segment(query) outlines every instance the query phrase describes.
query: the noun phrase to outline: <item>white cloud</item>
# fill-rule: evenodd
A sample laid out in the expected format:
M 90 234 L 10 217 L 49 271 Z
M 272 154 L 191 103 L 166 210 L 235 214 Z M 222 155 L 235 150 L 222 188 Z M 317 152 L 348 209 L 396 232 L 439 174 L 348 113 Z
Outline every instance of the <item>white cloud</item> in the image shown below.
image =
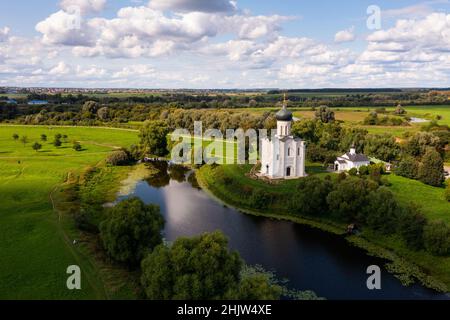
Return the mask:
M 43 34 L 43 41 L 48 44 L 57 44 L 74 47 L 74 53 L 79 56 L 88 57 L 100 56 L 137 58 L 138 57 L 154 57 L 171 54 L 176 51 L 190 50 L 206 40 L 222 35 L 232 34 L 239 39 L 253 40 L 275 36 L 281 29 L 281 23 L 294 18 L 275 15 L 271 16 L 254 16 L 238 14 L 226 15 L 202 12 L 189 12 L 167 15 L 160 11 L 147 7 L 142 6 L 138 7 L 126 7 L 119 10 L 116 17 L 112 19 L 100 18 L 85 19 L 80 21 L 81 28 L 75 30 L 69 22 L 76 16 L 61 10 L 36 25 L 36 30 Z
M 113 74 L 113 78 L 127 78 L 131 76 L 144 76 L 149 77 L 154 75 L 156 71 L 155 70 L 152 66 L 146 65 L 132 65 L 123 68 L 119 71 Z
M 4 28 L 0 28 L 0 42 L 2 42 L 6 41 L 9 37 L 10 29 L 7 27 L 2 27 Z
M 235 1 L 225 0 L 151 0 L 148 7 L 158 10 L 169 10 L 177 12 L 205 12 L 209 13 L 224 12 L 232 12 L 236 10 L 236 5 Z
M 52 75 L 58 76 L 61 75 L 66 75 L 72 72 L 71 68 L 63 61 L 61 61 L 55 66 L 51 69 L 50 68 L 49 74 Z
M 351 27 L 351 28 L 337 32 L 335 35 L 335 39 L 333 40 L 337 43 L 341 43 L 354 41 L 356 38 L 355 34 L 354 33 L 354 27 Z
M 77 45 L 90 46 L 93 42 L 93 31 L 88 24 L 83 23 L 78 15 L 69 13 L 61 10 L 53 14 L 43 21 L 39 22 L 36 26 L 37 31 L 43 34 L 43 42 L 49 44 L 58 44 L 72 46 Z
M 105 0 L 62 0 L 60 3 L 60 7 L 65 11 L 69 13 L 73 13 L 78 11 L 78 9 L 81 14 L 85 14 L 99 12 L 103 10 L 105 6 L 107 1 Z

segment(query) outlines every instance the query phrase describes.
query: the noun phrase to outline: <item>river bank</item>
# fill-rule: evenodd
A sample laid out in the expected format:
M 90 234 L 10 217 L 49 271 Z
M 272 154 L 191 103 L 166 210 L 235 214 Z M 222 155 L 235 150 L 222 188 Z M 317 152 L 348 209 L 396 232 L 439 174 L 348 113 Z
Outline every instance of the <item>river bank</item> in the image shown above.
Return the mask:
M 373 233 L 368 230 L 365 230 L 357 236 L 344 237 L 348 243 L 364 250 L 370 255 L 387 260 L 386 267 L 388 271 L 395 275 L 405 286 L 414 283 L 416 280 L 426 287 L 430 288 L 439 292 L 450 292 L 450 280 L 446 266 L 449 258 L 435 257 L 423 252 L 413 252 L 405 247 L 399 240 L 392 237 L 384 237 Z M 300 224 L 307 225 L 328 232 L 343 236 L 346 232 L 346 225 L 335 222 L 328 219 L 322 218 L 313 219 L 308 217 L 291 215 L 285 211 L 287 210 L 274 212 L 270 210 L 254 210 L 244 203 L 241 198 L 233 196 L 226 192 L 227 189 L 225 185 L 217 186 L 217 179 L 213 179 L 212 175 L 207 170 L 203 167 L 196 171 L 197 181 L 204 191 L 225 205 L 234 208 L 242 213 L 265 217 L 278 220 L 285 220 Z M 236 175 L 232 177 L 237 180 L 242 179 L 246 185 L 250 185 L 255 188 L 257 184 L 250 181 L 248 177 Z

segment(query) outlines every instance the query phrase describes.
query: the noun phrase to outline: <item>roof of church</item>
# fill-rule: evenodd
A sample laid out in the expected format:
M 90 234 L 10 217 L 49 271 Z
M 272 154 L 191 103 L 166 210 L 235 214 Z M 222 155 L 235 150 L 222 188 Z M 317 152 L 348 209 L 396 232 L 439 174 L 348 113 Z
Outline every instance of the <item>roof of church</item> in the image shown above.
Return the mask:
M 365 162 L 370 161 L 368 157 L 363 154 L 356 154 L 346 153 L 345 155 L 350 161 L 355 162 Z
M 285 99 L 283 103 L 283 107 L 280 111 L 276 113 L 276 117 L 277 121 L 291 121 L 293 120 L 293 116 L 292 112 L 287 109 L 287 107 L 286 96 Z

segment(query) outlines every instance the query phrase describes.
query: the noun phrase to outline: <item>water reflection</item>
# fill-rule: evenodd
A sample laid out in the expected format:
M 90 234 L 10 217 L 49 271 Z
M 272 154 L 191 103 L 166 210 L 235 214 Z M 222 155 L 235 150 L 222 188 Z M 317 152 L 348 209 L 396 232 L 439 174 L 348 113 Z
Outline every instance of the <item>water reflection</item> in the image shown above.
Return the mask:
M 366 286 L 367 275 L 366 268 L 373 264 L 383 266 L 384 261 L 367 255 L 361 250 L 351 246 L 341 237 L 304 226 L 284 221 L 277 221 L 259 217 L 244 215 L 213 200 L 205 193 L 199 189 L 191 172 L 184 168 L 168 166 L 162 163 L 163 172 L 138 184 L 135 191 L 131 196 L 137 196 L 147 203 L 159 204 L 166 220 L 164 235 L 168 241 L 173 241 L 182 236 L 192 236 L 217 230 L 224 232 L 230 238 L 230 248 L 238 250 L 243 258 L 250 264 L 259 264 L 267 269 L 276 271 L 279 277 L 289 279 L 291 287 L 300 290 L 313 290 L 320 296 L 330 299 L 448 299 L 448 297 L 417 285 L 403 287 L 399 281 L 383 269 L 382 280 L 382 291 L 369 291 Z

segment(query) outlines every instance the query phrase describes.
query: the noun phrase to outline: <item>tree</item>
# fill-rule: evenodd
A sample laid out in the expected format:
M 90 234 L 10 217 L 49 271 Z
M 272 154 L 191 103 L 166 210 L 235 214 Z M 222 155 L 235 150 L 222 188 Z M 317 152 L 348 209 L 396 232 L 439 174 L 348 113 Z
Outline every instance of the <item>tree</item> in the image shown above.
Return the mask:
M 137 266 L 146 254 L 162 243 L 161 230 L 164 225 L 164 220 L 160 213 L 159 207 L 154 205 L 145 205 L 139 198 L 131 198 L 120 203 L 111 209 L 105 221 L 100 224 L 100 235 L 104 246 L 109 256 L 119 262 L 125 263 L 132 267 Z
M 369 193 L 378 188 L 378 184 L 370 180 L 353 177 L 349 177 L 337 183 L 334 189 L 327 197 L 327 202 L 332 214 L 336 217 L 347 222 L 352 222 L 356 220 L 365 220 L 361 215 L 364 214 L 363 210 L 368 200 Z
M 408 155 L 404 155 L 398 164 L 394 169 L 394 173 L 400 176 L 402 176 L 411 179 L 417 179 L 418 174 L 419 162 L 413 157 Z
M 378 113 L 376 112 L 371 112 L 364 120 L 364 124 L 367 125 L 375 125 L 379 124 Z
M 167 136 L 170 132 L 166 122 L 162 121 L 146 121 L 141 129 L 140 134 L 141 144 L 145 153 L 154 155 L 159 156 L 164 156 L 168 154 L 167 145 Z
M 334 111 L 333 111 L 326 106 L 321 106 L 316 110 L 315 115 L 315 117 L 316 119 L 321 121 L 324 123 L 334 122 L 335 120 L 335 115 Z
M 55 136 L 55 139 L 53 143 L 55 147 L 60 147 L 62 144 L 61 138 L 57 136 Z
M 12 136 L 15 141 L 17 141 L 19 139 L 19 135 L 17 134 L 13 134 L 13 136 Z
M 101 107 L 97 112 L 97 116 L 100 120 L 104 121 L 108 120 L 109 116 L 109 108 L 107 107 Z
M 396 108 L 394 112 L 397 115 L 403 115 L 407 113 L 405 109 L 403 108 L 401 104 L 399 104 Z
M 129 164 L 130 160 L 130 158 L 128 154 L 125 150 L 117 150 L 119 151 L 114 151 L 114 152 L 110 154 L 106 160 L 107 163 L 113 166 L 121 166 Z
M 80 143 L 80 142 L 75 141 L 73 144 L 73 149 L 76 151 L 82 151 L 82 147 Z
M 98 107 L 98 103 L 94 101 L 86 101 L 83 106 L 81 111 L 82 115 L 83 118 L 90 119 L 94 118 L 95 114 L 96 115 Z
M 27 136 L 22 136 L 20 139 L 20 143 L 21 141 L 24 145 L 24 146 L 28 143 L 28 139 Z
M 32 146 L 33 150 L 37 151 L 36 152 L 40 150 L 42 147 L 42 145 L 37 142 L 35 142 Z
M 420 250 L 423 246 L 424 241 L 423 237 L 424 229 L 427 223 L 426 217 L 420 212 L 418 208 L 413 206 L 409 206 L 400 210 L 399 217 L 399 232 L 409 247 L 415 250 Z
M 322 215 L 328 212 L 327 197 L 332 190 L 333 187 L 330 181 L 311 176 L 312 177 L 307 177 L 298 181 L 295 196 L 292 198 L 290 206 L 293 211 L 298 214 L 315 216 Z
M 440 138 L 431 133 L 427 132 L 418 132 L 408 141 L 405 147 L 405 151 L 409 154 L 414 157 L 422 157 L 427 151 L 429 147 L 433 147 L 437 150 L 440 145 Z
M 41 141 L 45 142 L 46 140 L 47 142 L 47 135 L 43 134 L 41 134 Z
M 450 229 L 444 221 L 439 220 L 431 222 L 425 226 L 424 231 L 424 243 L 426 250 L 430 252 L 435 255 L 444 256 L 450 254 Z
M 368 135 L 366 138 L 364 150 L 365 154 L 372 156 L 384 161 L 389 162 L 396 159 L 400 152 L 400 147 L 393 136 L 386 134 L 382 135 Z
M 259 267 L 251 267 L 245 265 L 241 271 L 241 280 L 238 287 L 237 292 L 231 294 L 229 298 L 233 299 L 250 301 L 259 300 L 278 300 L 280 299 L 284 289 L 278 282 L 273 273 L 268 272 Z
M 367 225 L 374 230 L 384 234 L 391 234 L 396 231 L 397 213 L 399 209 L 396 201 L 391 191 L 389 191 L 386 187 L 382 187 L 372 191 L 368 197 L 368 201 L 364 206 L 364 219 Z
M 445 181 L 443 160 L 440 154 L 433 148 L 429 148 L 423 157 L 418 170 L 418 176 L 419 180 L 426 184 L 433 186 L 442 186 L 443 182 Z
M 243 263 L 237 252 L 230 252 L 228 248 L 228 242 L 225 236 L 219 232 L 214 232 L 191 238 L 179 238 L 170 247 L 163 245 L 159 246 L 143 260 L 141 283 L 148 298 L 154 300 L 196 300 L 223 299 L 229 296 L 238 286 L 240 278 L 240 273 Z

